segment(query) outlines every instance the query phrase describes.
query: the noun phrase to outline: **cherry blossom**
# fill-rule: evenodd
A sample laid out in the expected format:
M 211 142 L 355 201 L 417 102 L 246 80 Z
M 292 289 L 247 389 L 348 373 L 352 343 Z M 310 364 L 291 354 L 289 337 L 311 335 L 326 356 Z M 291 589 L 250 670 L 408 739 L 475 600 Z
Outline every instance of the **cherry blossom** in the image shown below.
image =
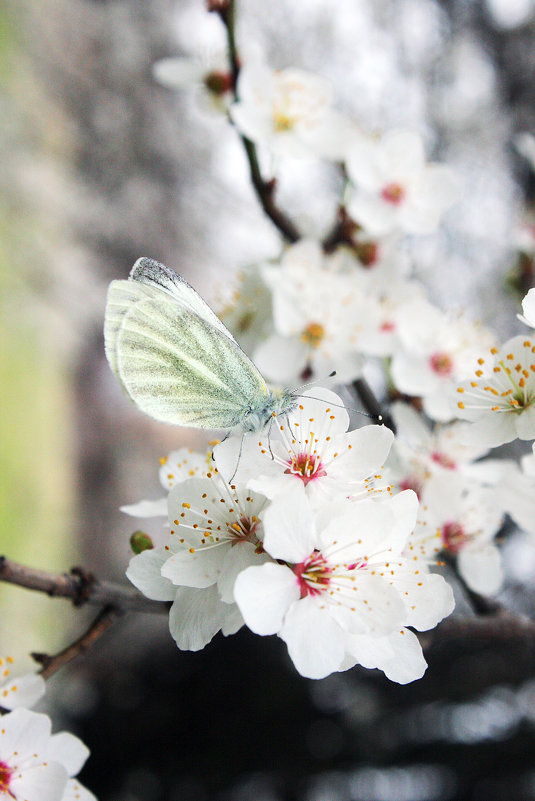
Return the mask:
M 328 81 L 317 75 L 293 67 L 275 71 L 257 59 L 252 59 L 242 67 L 238 81 L 237 92 L 239 100 L 229 108 L 232 120 L 241 133 L 251 140 L 268 146 L 273 152 L 281 155 L 302 156 L 316 155 L 341 160 L 351 137 L 355 135 L 354 129 L 347 120 L 331 108 L 332 90 Z
M 459 572 L 471 589 L 482 594 L 491 594 L 498 591 L 503 580 L 500 553 L 493 540 L 503 521 L 503 514 L 495 489 L 475 486 L 467 486 L 459 474 L 434 476 L 425 487 L 422 498 L 429 519 L 426 532 L 421 527 L 410 542 L 410 552 L 434 559 L 440 551 L 456 557 Z
M 439 575 L 431 577 L 419 566 L 413 568 L 400 556 L 415 522 L 417 506 L 416 496 L 410 491 L 379 503 L 371 499 L 355 502 L 347 499 L 317 513 L 313 510 L 303 488 L 275 498 L 264 514 L 264 548 L 277 562 L 246 569 L 237 577 L 234 594 L 246 623 L 255 632 L 263 635 L 276 633 L 286 642 L 290 656 L 300 674 L 312 678 L 320 678 L 347 667 L 351 660 L 355 663 L 366 649 L 366 640 L 370 639 L 371 661 L 377 656 L 374 651 L 376 639 L 390 635 L 408 625 L 424 628 L 433 626 L 453 608 L 451 592 Z M 429 603 L 430 577 L 433 585 L 431 595 L 436 598 L 436 583 L 443 585 L 440 607 Z M 421 673 L 419 668 L 411 678 L 417 678 Z M 359 637 L 358 645 L 353 642 L 353 636 Z
M 276 423 L 280 438 L 274 438 L 274 427 L 265 434 L 246 437 L 243 441 L 238 438 L 228 439 L 214 448 L 214 458 L 219 469 L 226 477 L 235 472 L 237 478 L 270 499 L 295 487 L 303 488 L 314 506 L 343 497 L 365 497 L 377 492 L 388 492 L 385 481 L 382 486 L 379 473 L 387 457 L 394 438 L 390 429 L 381 425 L 370 425 L 348 432 L 349 416 L 340 397 L 335 393 L 320 386 L 305 391 L 296 409 Z
M 0 797 L 17 801 L 68 801 L 77 797 L 83 801 L 97 801 L 93 795 L 71 778 L 80 770 L 87 758 L 89 751 L 79 739 L 66 731 L 52 736 L 50 719 L 46 715 L 35 713 L 23 708 L 19 708 L 2 716 L 0 730 Z M 72 795 L 75 788 L 78 795 Z
M 173 601 L 169 619 L 170 631 L 179 648 L 186 650 L 201 650 L 220 629 L 226 635 L 234 633 L 241 627 L 243 621 L 233 601 L 234 580 L 240 571 L 252 564 L 260 564 L 271 559 L 264 552 L 262 544 L 263 530 L 260 516 L 267 501 L 265 497 L 235 484 L 229 485 L 214 471 L 201 478 L 190 479 L 175 486 L 169 494 L 168 505 L 170 536 L 165 546 L 145 551 L 133 557 L 127 571 L 127 576 L 148 598 Z
M 426 164 L 423 143 L 419 136 L 411 131 L 393 130 L 377 140 L 357 141 L 346 157 L 347 170 L 355 188 L 348 205 L 349 214 L 370 233 L 380 235 L 395 230 L 413 234 L 425 234 L 435 230 L 443 213 L 456 201 L 459 193 L 458 181 L 452 170 L 445 166 L 433 164 Z
M 457 416 L 473 421 L 469 436 L 472 442 L 479 441 L 489 447 L 495 447 L 517 438 L 525 440 L 535 439 L 535 339 L 518 336 L 509 340 L 500 348 L 491 348 L 490 359 L 480 357 L 474 380 L 462 384 L 456 389 L 457 409 Z
M 31 707 L 45 694 L 45 680 L 39 675 L 33 674 L 24 674 L 15 658 L 8 656 L 0 656 L 0 707 L 10 710 L 20 706 Z
M 454 383 L 468 378 L 477 366 L 481 350 L 494 344 L 494 336 L 482 326 L 461 317 L 453 319 L 420 297 L 411 302 L 406 303 L 397 318 L 397 332 L 403 348 L 394 354 L 392 365 L 392 378 L 397 389 L 404 393 L 422 397 L 424 411 L 433 419 L 446 422 L 455 417 L 455 408 L 450 398 L 450 390 Z

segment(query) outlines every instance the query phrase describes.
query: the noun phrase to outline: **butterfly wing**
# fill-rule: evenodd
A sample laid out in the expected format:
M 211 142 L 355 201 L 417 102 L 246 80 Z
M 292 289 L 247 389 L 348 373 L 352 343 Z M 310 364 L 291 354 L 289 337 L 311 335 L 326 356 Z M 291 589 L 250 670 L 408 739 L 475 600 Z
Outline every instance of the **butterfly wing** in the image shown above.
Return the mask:
M 119 331 L 125 316 L 135 303 L 152 298 L 157 299 L 172 298 L 182 307 L 187 307 L 235 342 L 230 332 L 195 290 L 178 274 L 156 261 L 143 256 L 136 261 L 127 280 L 115 280 L 110 285 L 107 301 L 104 330 L 106 355 L 113 371 L 120 378 L 117 366 L 117 340 Z
M 181 279 L 164 288 L 149 274 L 147 282 L 133 276 L 140 259 L 136 264 L 129 280 L 113 282 L 110 288 L 105 328 L 108 358 L 126 390 L 138 407 L 151 416 L 164 422 L 204 428 L 231 428 L 241 423 L 251 409 L 259 409 L 264 406 L 269 393 L 261 374 L 240 348 L 222 323 L 190 286 Z M 165 273 L 156 272 L 158 279 L 167 281 L 174 274 L 164 268 Z

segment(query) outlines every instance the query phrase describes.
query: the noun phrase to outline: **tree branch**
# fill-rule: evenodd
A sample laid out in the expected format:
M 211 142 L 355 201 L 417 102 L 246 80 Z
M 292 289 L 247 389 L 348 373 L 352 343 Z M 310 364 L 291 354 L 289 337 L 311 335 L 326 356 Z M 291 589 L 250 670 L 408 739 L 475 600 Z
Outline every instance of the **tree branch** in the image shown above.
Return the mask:
M 396 431 L 395 424 L 390 414 L 383 411 L 379 402 L 365 379 L 361 377 L 352 381 L 352 387 L 357 394 L 365 409 L 371 415 L 377 418 L 381 418 L 381 422 L 395 433 Z
M 240 134 L 249 166 L 251 180 L 258 199 L 266 215 L 289 242 L 296 242 L 301 238 L 298 230 L 290 219 L 282 211 L 275 202 L 274 197 L 276 181 L 264 181 L 259 167 L 258 156 L 255 144 L 248 138 Z M 218 13 L 226 29 L 229 57 L 232 72 L 235 102 L 239 100 L 237 86 L 240 69 L 240 65 L 235 36 L 235 0 L 229 0 L 222 4 L 212 4 L 212 10 Z
M 112 607 L 118 612 L 132 611 L 164 614 L 168 612 L 168 603 L 150 600 L 133 588 L 109 582 L 99 581 L 88 572 L 80 568 L 73 568 L 69 574 L 56 574 L 22 565 L 0 556 L 0 581 L 44 593 L 52 597 L 60 597 L 72 600 L 75 606 L 87 604 Z
M 101 611 L 84 634 L 73 643 L 55 655 L 51 656 L 41 653 L 32 653 L 31 655 L 35 661 L 42 665 L 40 673 L 44 679 L 47 679 L 64 666 L 74 659 L 78 655 L 87 651 L 111 626 L 119 616 L 118 610 L 110 605 L 101 610 Z

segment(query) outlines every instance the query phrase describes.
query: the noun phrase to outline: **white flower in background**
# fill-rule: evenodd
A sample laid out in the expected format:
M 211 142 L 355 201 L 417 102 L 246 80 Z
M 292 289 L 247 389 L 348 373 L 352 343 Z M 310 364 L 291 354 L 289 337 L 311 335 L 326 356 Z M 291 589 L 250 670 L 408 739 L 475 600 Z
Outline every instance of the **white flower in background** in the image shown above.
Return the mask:
M 482 326 L 462 318 L 452 319 L 421 298 L 404 306 L 397 318 L 397 332 L 403 348 L 394 354 L 391 371 L 394 384 L 398 390 L 409 395 L 422 397 L 424 412 L 433 419 L 443 422 L 451 420 L 455 415 L 455 406 L 451 403 L 450 390 L 453 384 L 468 378 L 477 366 L 479 356 L 482 350 L 494 344 L 494 337 Z
M 19 708 L 1 717 L 0 734 L 0 797 L 10 801 L 69 801 L 76 798 L 82 801 L 96 801 L 93 795 L 71 778 L 77 774 L 85 762 L 89 753 L 85 745 L 75 736 L 65 731 L 52 736 L 50 719 L 45 715 Z
M 371 500 L 339 502 L 315 515 L 303 489 L 276 497 L 264 514 L 264 548 L 278 562 L 249 568 L 238 576 L 235 586 L 235 598 L 249 628 L 260 635 L 277 634 L 287 643 L 290 656 L 300 674 L 312 678 L 321 678 L 367 658 L 378 666 L 377 640 L 402 631 L 406 625 L 432 627 L 453 609 L 451 591 L 439 576 L 430 577 L 418 564 L 414 569 L 400 556 L 415 522 L 417 507 L 416 496 L 410 491 L 379 503 Z M 429 604 L 431 579 L 433 597 L 437 597 L 435 579 L 444 585 L 441 608 L 437 619 L 436 604 Z M 394 680 L 408 681 L 422 676 L 421 661 L 413 675 L 391 676 Z
M 433 232 L 437 227 L 441 216 L 459 197 L 459 184 L 455 173 L 444 165 L 426 164 L 422 139 L 411 131 L 393 130 L 378 140 L 357 140 L 346 157 L 346 165 L 349 176 L 356 188 L 348 203 L 349 215 L 370 233 L 379 235 L 395 230 L 413 234 L 424 234 Z
M 373 311 L 373 299 L 366 296 L 362 282 L 356 275 L 336 274 L 319 268 L 306 270 L 306 263 L 294 258 L 297 254 L 289 251 L 279 268 L 267 265 L 263 268 L 263 277 L 273 294 L 273 314 L 275 331 L 254 351 L 253 360 L 267 378 L 280 384 L 293 385 L 312 377 L 325 378 L 335 369 L 340 383 L 346 383 L 359 376 L 362 366 L 362 358 L 358 350 L 359 335 L 369 327 Z M 304 248 L 298 250 L 301 257 Z
M 220 629 L 224 635 L 234 634 L 244 622 L 233 601 L 233 586 L 237 574 L 250 564 L 261 564 L 270 558 L 263 552 L 262 541 L 263 531 L 260 516 L 267 498 L 234 484 L 230 486 L 214 471 L 203 478 L 191 479 L 176 485 L 170 493 L 168 502 L 171 533 L 167 545 L 134 555 L 125 574 L 135 586 L 151 599 L 173 601 L 169 620 L 170 632 L 181 650 L 201 650 Z
M 415 537 L 414 543 L 423 554 L 435 559 L 437 550 L 456 556 L 458 571 L 471 589 L 481 594 L 491 594 L 499 591 L 503 578 L 500 553 L 494 542 L 494 538 L 501 526 L 503 519 L 502 507 L 495 489 L 473 486 L 468 486 L 458 474 L 436 476 L 429 481 L 423 493 L 422 502 L 427 508 L 429 520 L 436 524 L 436 535 L 432 536 L 433 527 L 428 522 L 428 532 L 425 538 Z
M 262 276 L 262 265 L 255 264 L 240 270 L 237 276 L 234 290 L 230 299 L 223 307 L 218 310 L 218 316 L 234 336 L 243 350 L 250 356 L 255 349 L 272 331 L 272 298 L 270 289 L 266 285 Z
M 396 436 L 392 452 L 387 465 L 389 479 L 395 483 L 399 489 L 413 489 L 420 497 L 427 483 L 433 476 L 454 473 L 462 475 L 466 483 L 494 484 L 501 481 L 505 471 L 512 462 L 503 460 L 489 460 L 474 462 L 489 451 L 487 447 L 478 442 L 467 442 L 467 433 L 470 429 L 470 423 L 458 421 L 447 425 L 437 425 L 432 428 L 416 410 L 404 403 L 394 403 L 390 409 L 396 428 Z
M 249 436 L 245 438 L 229 438 L 214 449 L 214 458 L 221 473 L 226 476 L 234 474 L 251 488 L 271 499 L 294 488 L 303 489 L 314 507 L 345 497 L 365 497 L 378 492 L 387 492 L 389 488 L 375 485 L 382 479 L 378 474 L 387 457 L 394 438 L 390 429 L 380 425 L 370 425 L 346 433 L 349 426 L 349 416 L 340 397 L 327 389 L 317 387 L 305 390 L 296 409 L 277 422 L 279 437 L 274 426 L 266 434 Z
M 471 428 L 467 435 L 473 443 L 478 441 L 490 447 L 496 447 L 517 438 L 525 440 L 535 439 L 535 339 L 518 336 L 507 341 L 500 349 L 492 348 L 489 360 L 479 359 L 479 367 L 475 373 L 476 378 L 459 386 L 456 392 L 457 416 L 473 421 Z
M 213 53 L 206 57 L 174 57 L 161 59 L 153 64 L 153 78 L 161 85 L 171 90 L 195 89 L 198 93 L 198 97 L 201 107 L 208 111 L 225 112 L 234 96 L 234 82 L 226 54 L 222 53 Z
M 532 447 L 532 453 L 521 458 L 521 470 L 514 463 L 504 474 L 503 480 L 500 485 L 500 491 L 499 498 L 505 510 L 520 528 L 535 536 L 535 443 Z
M 161 457 L 159 474 L 160 482 L 164 488 L 169 491 L 176 485 L 194 476 L 205 475 L 211 464 L 211 451 L 203 454 L 194 451 L 190 448 L 184 447 L 172 452 L 166 457 Z M 167 496 L 154 500 L 143 500 L 133 504 L 121 506 L 120 511 L 131 516 L 141 518 L 160 517 L 166 517 L 168 509 L 168 500 Z
M 320 76 L 295 68 L 273 70 L 255 58 L 241 68 L 237 87 L 239 100 L 230 107 L 230 115 L 239 132 L 254 142 L 268 146 L 276 154 L 294 156 L 322 156 L 328 158 L 341 159 L 350 139 L 356 134 L 347 120 L 331 109 L 332 91 L 330 83 Z
M 419 298 L 424 299 L 424 290 L 422 285 L 415 281 L 403 281 L 393 279 L 382 288 L 377 285 L 377 298 L 369 294 L 376 288 L 372 285 L 368 290 L 369 304 L 369 312 L 365 327 L 360 334 L 358 341 L 360 350 L 366 355 L 377 356 L 390 356 L 402 350 L 399 334 L 399 322 L 404 318 L 406 305 L 412 303 Z
M 10 710 L 20 706 L 31 707 L 45 694 L 45 682 L 42 676 L 34 674 L 24 674 L 14 657 L 8 656 L 0 656 L 0 707 Z
M 535 328 L 535 288 L 531 288 L 527 293 L 522 302 L 523 315 L 518 315 L 519 319 L 530 327 Z

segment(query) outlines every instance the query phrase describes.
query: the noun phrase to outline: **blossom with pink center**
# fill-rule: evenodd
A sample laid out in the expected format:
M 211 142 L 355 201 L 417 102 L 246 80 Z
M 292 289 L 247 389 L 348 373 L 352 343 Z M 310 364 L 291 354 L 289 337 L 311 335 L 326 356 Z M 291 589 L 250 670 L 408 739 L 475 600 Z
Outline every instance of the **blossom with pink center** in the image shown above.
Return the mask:
M 451 399 L 452 382 L 467 379 L 475 367 L 482 348 L 491 347 L 495 341 L 491 333 L 479 325 L 461 317 L 453 319 L 442 313 L 422 297 L 406 304 L 398 316 L 398 336 L 401 346 L 394 355 L 392 363 L 392 378 L 397 389 L 403 393 L 422 397 L 424 412 L 433 419 L 446 423 L 455 416 L 455 409 Z
M 346 157 L 346 165 L 349 176 L 355 188 L 349 200 L 348 209 L 352 218 L 372 234 L 382 234 L 393 231 L 416 234 L 430 233 L 435 230 L 443 213 L 456 201 L 459 194 L 458 180 L 452 170 L 445 166 L 433 164 L 426 164 L 423 143 L 418 135 L 410 131 L 394 130 L 386 134 L 380 139 L 356 140 Z
M 229 438 L 214 448 L 214 458 L 219 471 L 228 478 L 233 475 L 252 489 L 271 498 L 294 487 L 303 488 L 314 506 L 343 497 L 363 497 L 382 490 L 380 470 L 386 459 L 394 438 L 392 432 L 384 426 L 373 424 L 347 433 L 349 416 L 340 397 L 331 391 L 320 387 L 313 387 L 304 392 L 296 409 L 276 422 L 266 434 L 251 436 Z
M 381 667 L 381 659 L 376 646 L 380 639 L 402 631 L 409 625 L 418 628 L 431 628 L 453 609 L 451 591 L 440 576 L 432 576 L 418 566 L 414 569 L 401 555 L 415 522 L 418 501 L 411 491 L 378 503 L 371 499 L 356 502 L 346 499 L 315 513 L 302 486 L 299 490 L 276 496 L 264 514 L 264 548 L 277 561 L 244 570 L 237 578 L 234 590 L 235 598 L 246 623 L 254 632 L 264 635 L 276 633 L 286 642 L 290 656 L 300 674 L 312 678 L 321 678 L 358 661 L 365 662 L 368 650 L 374 667 Z M 409 681 L 422 676 L 422 661 L 413 670 L 396 676 L 395 666 L 390 676 L 394 681 Z M 430 594 L 441 602 L 429 604 Z
M 405 403 L 394 403 L 391 410 L 397 433 L 390 457 L 387 463 L 387 477 L 400 489 L 412 488 L 421 497 L 427 483 L 433 476 L 454 473 L 461 474 L 467 484 L 493 485 L 501 479 L 503 462 L 498 463 L 494 460 L 475 461 L 488 452 L 488 448 L 480 443 L 470 443 L 466 441 L 470 427 L 469 423 L 459 421 L 445 425 L 436 425 L 432 427 L 425 422 L 422 415 Z
M 421 500 L 428 514 L 427 531 L 422 537 L 422 530 L 414 535 L 413 544 L 423 557 L 433 560 L 440 551 L 456 557 L 459 571 L 469 587 L 478 593 L 489 594 L 497 592 L 502 582 L 501 555 L 493 540 L 501 526 L 503 519 L 502 505 L 497 498 L 497 489 L 472 485 L 468 487 L 460 475 L 451 472 L 434 476 L 427 484 Z
M 12 801 L 65 801 L 76 798 L 80 801 L 96 801 L 95 796 L 73 778 L 81 769 L 89 754 L 88 749 L 78 738 L 66 731 L 52 736 L 50 719 L 45 715 L 19 708 L 2 716 L 0 731 L 0 798 Z M 76 787 L 76 794 L 72 793 Z

